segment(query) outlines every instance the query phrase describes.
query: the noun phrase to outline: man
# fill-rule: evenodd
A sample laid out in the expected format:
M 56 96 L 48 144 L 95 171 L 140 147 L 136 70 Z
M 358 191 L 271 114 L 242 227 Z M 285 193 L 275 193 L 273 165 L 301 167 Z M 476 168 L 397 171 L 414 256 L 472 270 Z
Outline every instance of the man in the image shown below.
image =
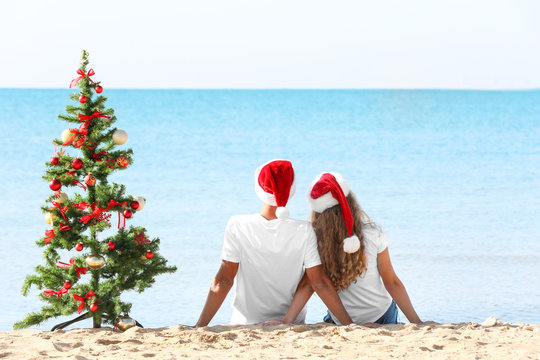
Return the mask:
M 255 173 L 255 191 L 263 203 L 261 214 L 233 216 L 226 225 L 221 266 L 211 286 L 206 302 L 196 326 L 206 326 L 217 312 L 236 279 L 236 285 L 231 323 L 236 324 L 252 324 L 274 319 L 282 319 L 286 322 L 304 323 L 306 311 L 305 307 L 294 320 L 285 316 L 297 287 L 305 272 L 314 289 L 333 314 L 345 325 L 352 322 L 322 267 L 317 248 L 316 236 L 309 222 L 288 218 L 289 212 L 285 207 L 288 201 L 294 194 L 296 185 L 294 171 L 290 162 L 283 160 L 273 160 L 259 167 Z

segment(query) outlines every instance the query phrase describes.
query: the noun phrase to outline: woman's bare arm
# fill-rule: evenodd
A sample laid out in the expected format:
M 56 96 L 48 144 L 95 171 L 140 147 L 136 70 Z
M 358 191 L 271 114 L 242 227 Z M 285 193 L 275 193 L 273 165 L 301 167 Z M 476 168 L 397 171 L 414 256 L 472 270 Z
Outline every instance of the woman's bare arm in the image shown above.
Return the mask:
M 411 302 L 405 287 L 396 274 L 392 266 L 390 259 L 388 248 L 385 249 L 385 250 L 378 254 L 377 259 L 379 272 L 385 286 L 385 287 L 396 303 L 411 323 L 422 323 Z

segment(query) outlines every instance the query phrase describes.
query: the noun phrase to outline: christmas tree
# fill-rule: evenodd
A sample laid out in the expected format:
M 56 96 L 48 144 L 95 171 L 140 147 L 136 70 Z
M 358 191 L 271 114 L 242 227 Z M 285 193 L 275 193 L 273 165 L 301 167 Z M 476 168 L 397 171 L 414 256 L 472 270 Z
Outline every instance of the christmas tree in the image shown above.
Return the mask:
M 99 82 L 93 81 L 94 69 L 88 69 L 88 53 L 83 50 L 81 66 L 77 71 L 78 77 L 71 82 L 70 87 L 78 87 L 80 91 L 69 96 L 77 105 L 67 105 L 65 114 L 58 115 L 59 119 L 77 126 L 63 131 L 61 139 L 54 139 L 54 156 L 46 164 L 47 168 L 44 177 L 52 192 L 42 209 L 51 228 L 45 231 L 45 236 L 35 243 L 44 248 L 43 255 L 46 264 L 36 266 L 36 274 L 27 276 L 21 293 L 26 296 L 32 284 L 42 291 L 39 296 L 46 303 L 39 312 L 28 314 L 25 319 L 14 324 L 15 329 L 32 326 L 54 317 L 87 311 L 73 320 L 56 327 L 61 328 L 79 320 L 92 317 L 95 329 L 105 323 L 116 325 L 130 310 L 131 304 L 121 300 L 120 295 L 127 290 L 143 291 L 153 284 L 155 276 L 176 271 L 176 267 L 167 265 L 167 261 L 158 254 L 159 238 L 149 239 L 145 228 L 138 226 L 125 227 L 126 218 L 130 219 L 145 206 L 145 201 L 143 197 L 125 195 L 125 185 L 109 184 L 107 178 L 112 172 L 126 169 L 132 162 L 132 149 L 114 150 L 119 145 L 123 145 L 127 140 L 127 132 L 112 127 L 116 120 L 113 109 L 105 109 L 106 97 L 100 95 L 103 90 Z M 111 236 L 100 239 L 99 234 L 112 226 L 112 213 L 118 213 L 118 231 Z M 61 191 L 69 187 L 74 190 L 71 196 Z M 76 157 L 67 154 L 71 150 L 80 154 Z M 57 153 L 57 144 L 63 148 Z

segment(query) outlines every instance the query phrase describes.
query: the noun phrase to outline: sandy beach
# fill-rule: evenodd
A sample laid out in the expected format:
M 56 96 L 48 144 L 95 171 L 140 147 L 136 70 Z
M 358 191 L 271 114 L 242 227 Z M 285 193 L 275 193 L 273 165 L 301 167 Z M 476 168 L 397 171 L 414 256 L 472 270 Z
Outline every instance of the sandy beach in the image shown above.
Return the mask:
M 532 325 L 521 323 L 504 323 L 492 318 L 482 324 L 472 323 L 425 325 L 406 324 L 402 325 L 388 325 L 375 329 L 355 325 L 339 327 L 322 323 L 309 325 L 263 327 L 259 325 L 245 326 L 221 325 L 197 329 L 181 325 L 162 328 L 131 328 L 124 332 L 115 332 L 111 328 L 59 330 L 54 332 L 39 330 L 20 330 L 0 333 L 0 358 L 13 359 L 108 359 L 119 358 L 142 359 L 147 358 L 174 359 L 178 358 L 217 359 L 233 358 L 238 359 L 290 359 L 313 358 L 349 359 L 367 356 L 372 359 L 404 358 L 419 359 L 425 358 L 450 359 L 540 359 L 540 324 Z

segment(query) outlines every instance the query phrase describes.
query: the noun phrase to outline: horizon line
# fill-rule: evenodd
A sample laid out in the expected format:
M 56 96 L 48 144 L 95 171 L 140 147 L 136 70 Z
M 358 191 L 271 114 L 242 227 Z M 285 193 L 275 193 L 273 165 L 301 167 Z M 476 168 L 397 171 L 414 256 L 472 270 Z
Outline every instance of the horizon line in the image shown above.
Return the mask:
M 240 87 L 209 87 L 205 88 L 189 87 L 150 87 L 146 88 L 132 87 L 109 87 L 108 90 L 163 90 L 214 91 L 278 91 L 282 90 L 301 91 L 382 91 L 539 91 L 540 87 L 520 88 L 458 88 L 452 87 L 448 88 L 428 87 L 408 88 L 404 87 L 388 88 L 358 88 L 348 87 L 340 88 L 336 87 L 320 88 L 285 87 L 266 87 L 268 88 L 248 87 L 244 88 Z M 75 90 L 78 88 L 48 87 L 4 87 L 0 86 L 0 90 Z

